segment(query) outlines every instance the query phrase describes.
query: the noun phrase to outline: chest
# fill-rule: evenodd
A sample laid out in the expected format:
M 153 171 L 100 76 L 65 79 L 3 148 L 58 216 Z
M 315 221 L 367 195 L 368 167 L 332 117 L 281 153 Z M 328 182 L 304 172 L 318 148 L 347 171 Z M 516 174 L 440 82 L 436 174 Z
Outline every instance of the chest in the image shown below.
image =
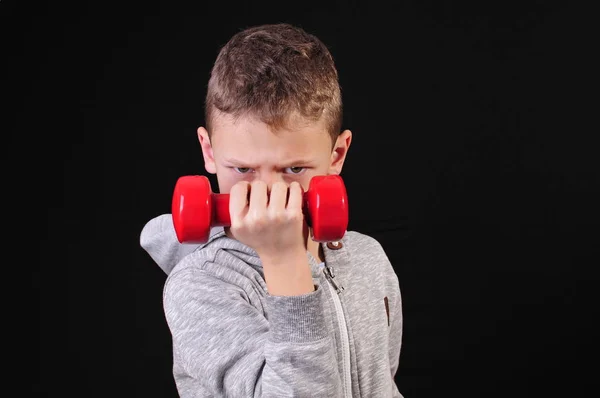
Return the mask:
M 389 307 L 390 299 L 386 295 L 384 284 L 378 284 L 377 281 L 364 278 L 345 279 L 339 275 L 333 278 L 341 292 L 335 289 L 335 285 L 331 283 L 331 279 L 324 275 L 319 281 L 324 291 L 325 309 L 331 336 L 333 336 L 339 368 L 342 375 L 346 373 L 349 378 L 355 396 L 373 396 L 381 393 L 381 388 L 389 384 L 390 376 L 389 339 Z

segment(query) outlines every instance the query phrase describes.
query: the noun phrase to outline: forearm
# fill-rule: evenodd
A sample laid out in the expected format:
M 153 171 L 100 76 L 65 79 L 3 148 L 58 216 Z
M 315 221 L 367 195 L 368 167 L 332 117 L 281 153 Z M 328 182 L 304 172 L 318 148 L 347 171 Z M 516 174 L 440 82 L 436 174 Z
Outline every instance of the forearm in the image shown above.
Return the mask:
M 269 336 L 264 352 L 266 362 L 262 375 L 263 396 L 287 397 L 296 396 L 340 397 L 342 393 L 342 386 L 335 353 L 335 345 L 330 336 L 323 308 L 323 293 L 322 286 L 312 293 L 299 296 L 270 296 L 267 300 L 267 308 L 269 315 Z
M 302 250 L 298 250 L 294 253 L 281 253 L 281 255 L 275 256 L 271 255 L 267 256 L 261 256 L 268 293 L 273 296 L 297 296 L 313 292 L 315 288 L 313 283 L 311 271 L 306 251 Z

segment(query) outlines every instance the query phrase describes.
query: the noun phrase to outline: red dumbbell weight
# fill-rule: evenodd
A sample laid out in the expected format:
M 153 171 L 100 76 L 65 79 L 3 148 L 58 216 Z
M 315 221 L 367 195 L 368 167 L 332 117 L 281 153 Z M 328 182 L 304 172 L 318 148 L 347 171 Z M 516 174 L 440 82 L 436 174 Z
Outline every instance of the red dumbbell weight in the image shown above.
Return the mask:
M 208 240 L 211 227 L 220 226 L 230 226 L 231 221 L 229 211 L 229 194 L 218 194 L 212 192 L 210 182 L 206 176 L 196 175 L 181 176 L 176 183 L 172 200 L 172 218 L 177 237 L 180 243 L 203 243 Z M 309 183 L 309 188 L 304 194 L 304 200 L 303 209 L 308 225 L 312 227 L 311 239 L 318 242 L 326 242 L 340 240 L 345 234 L 348 224 L 348 207 L 347 192 L 342 179 L 339 175 L 314 176 Z

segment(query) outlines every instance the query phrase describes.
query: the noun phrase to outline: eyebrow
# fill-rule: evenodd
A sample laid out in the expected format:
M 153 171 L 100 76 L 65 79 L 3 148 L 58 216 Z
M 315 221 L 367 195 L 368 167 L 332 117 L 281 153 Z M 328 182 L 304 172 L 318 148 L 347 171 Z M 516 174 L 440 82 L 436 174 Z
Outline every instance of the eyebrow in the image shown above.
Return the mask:
M 288 161 L 283 165 L 281 166 L 285 167 L 295 166 L 302 165 L 306 165 L 312 163 L 312 161 L 308 159 L 296 159 L 292 161 Z M 239 165 L 243 165 L 249 167 L 253 167 L 247 163 L 247 162 L 232 158 L 225 158 L 224 161 L 228 163 Z

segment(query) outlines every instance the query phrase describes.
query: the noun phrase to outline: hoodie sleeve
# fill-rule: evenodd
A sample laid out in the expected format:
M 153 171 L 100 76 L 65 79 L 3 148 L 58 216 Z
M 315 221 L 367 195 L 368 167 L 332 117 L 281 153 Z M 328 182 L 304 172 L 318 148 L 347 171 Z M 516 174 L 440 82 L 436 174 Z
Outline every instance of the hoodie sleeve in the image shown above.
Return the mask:
M 340 397 L 342 390 L 332 340 L 326 331 L 321 289 L 318 285 L 315 291 L 306 295 L 289 297 L 268 296 L 266 312 L 269 318 L 250 303 L 244 290 L 240 287 L 226 282 L 203 270 L 187 268 L 176 272 L 167 279 L 164 291 L 164 304 L 166 319 L 172 334 L 173 347 L 181 362 L 185 377 L 193 378 L 206 392 L 190 392 L 190 397 L 274 397 L 301 396 Z

